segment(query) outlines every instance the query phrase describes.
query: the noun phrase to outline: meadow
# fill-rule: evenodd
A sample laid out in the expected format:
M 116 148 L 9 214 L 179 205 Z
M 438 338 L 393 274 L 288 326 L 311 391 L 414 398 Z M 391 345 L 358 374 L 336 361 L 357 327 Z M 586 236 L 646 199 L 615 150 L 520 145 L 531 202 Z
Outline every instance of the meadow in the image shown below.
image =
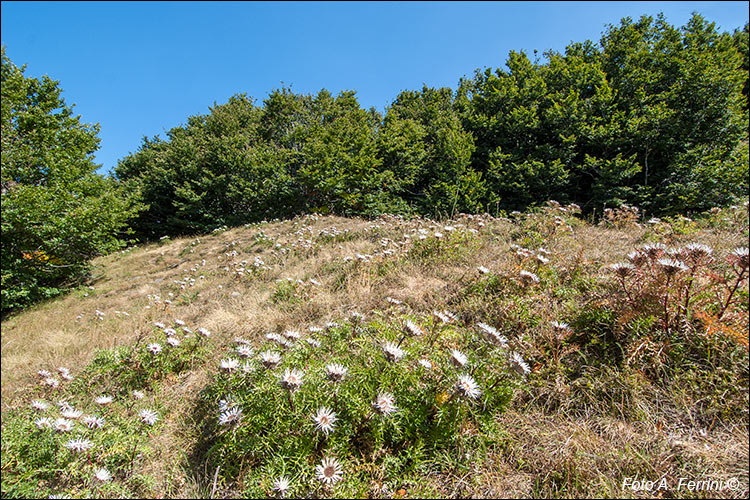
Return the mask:
M 646 218 L 633 206 L 608 211 L 598 224 L 581 217 L 579 207 L 550 201 L 543 207 L 503 217 L 463 214 L 449 220 L 387 216 L 369 219 L 314 215 L 256 223 L 196 237 L 169 238 L 95 259 L 94 275 L 87 285 L 2 320 L 2 497 L 184 498 L 276 497 L 407 498 L 506 497 L 747 498 L 748 490 L 748 201 L 689 217 Z M 690 489 L 682 479 L 717 483 Z M 644 487 L 645 480 L 667 485 Z

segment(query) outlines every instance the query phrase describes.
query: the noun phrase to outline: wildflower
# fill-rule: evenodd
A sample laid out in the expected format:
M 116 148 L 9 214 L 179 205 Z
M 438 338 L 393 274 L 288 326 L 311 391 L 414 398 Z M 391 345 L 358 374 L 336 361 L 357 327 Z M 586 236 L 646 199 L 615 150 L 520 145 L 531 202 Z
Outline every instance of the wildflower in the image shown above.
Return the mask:
M 44 378 L 48 378 L 52 376 L 52 375 L 48 370 L 42 369 L 37 372 L 40 377 Z
M 539 278 L 536 274 L 523 270 L 519 273 L 521 279 L 524 284 L 524 285 L 528 285 L 532 283 L 537 283 L 541 280 Z
M 309 345 L 315 348 L 317 348 L 321 347 L 321 343 L 315 339 L 308 337 L 305 340 Z
M 220 414 L 219 421 L 219 425 L 230 425 L 237 424 L 241 420 L 242 416 L 242 409 L 236 406 L 232 406 L 227 408 L 224 412 Z
M 692 243 L 684 246 L 683 252 L 687 259 L 691 260 L 692 262 L 696 263 L 701 261 L 710 259 L 710 258 L 714 250 L 709 246 L 702 244 L 696 243 Z
M 284 373 L 281 377 L 280 384 L 285 388 L 291 392 L 297 391 L 301 385 L 303 381 L 304 374 L 296 369 L 291 369 L 287 368 Z
M 49 377 L 44 379 L 43 384 L 49 386 L 53 388 L 57 388 L 59 385 L 59 381 L 53 377 Z
M 510 356 L 510 360 L 511 368 L 515 371 L 520 375 L 524 375 L 530 373 L 530 369 L 527 363 L 523 359 L 521 355 L 513 351 Z
M 395 305 L 399 305 L 403 302 L 399 300 L 394 298 L 388 297 L 386 299 L 387 302 Z
M 461 397 L 474 400 L 482 393 L 476 381 L 469 375 L 465 374 L 460 376 L 455 386 L 455 391 L 458 396 Z
M 481 274 L 486 274 L 490 273 L 490 270 L 487 268 L 483 266 L 479 266 L 477 269 L 477 271 Z
M 637 267 L 640 267 L 644 265 L 648 258 L 648 256 L 644 251 L 637 250 L 628 254 L 627 258 L 631 263 Z
M 151 343 L 147 345 L 147 350 L 156 355 L 157 354 L 161 353 L 162 349 L 161 345 L 157 343 Z
M 569 325 L 565 322 L 561 322 L 553 321 L 551 324 L 552 328 L 559 331 L 565 331 L 570 329 Z
M 283 476 L 279 478 L 274 482 L 273 490 L 283 497 L 290 488 L 290 481 L 287 477 Z
M 455 366 L 459 367 L 463 367 L 467 363 L 468 359 L 466 355 L 455 349 L 451 349 L 451 356 L 450 360 Z
M 335 382 L 340 382 L 344 377 L 347 373 L 348 369 L 342 365 L 337 363 L 333 363 L 326 366 L 327 374 L 330 379 Z
M 281 361 L 281 357 L 279 353 L 271 351 L 265 351 L 260 354 L 262 364 L 269 369 L 273 368 L 278 365 Z
M 235 337 L 234 340 L 235 343 L 240 344 L 249 345 L 250 343 L 250 341 L 240 337 Z
M 86 416 L 81 419 L 81 422 L 85 425 L 90 428 L 102 428 L 106 420 L 102 417 L 98 417 L 93 415 L 91 416 Z
M 395 399 L 393 395 L 387 392 L 385 393 L 380 393 L 373 404 L 373 408 L 383 415 L 388 415 L 398 410 L 397 406 L 395 404 Z
M 96 398 L 95 401 L 97 404 L 104 405 L 110 404 L 113 400 L 112 396 L 107 396 L 103 395 Z
M 166 325 L 160 322 L 154 322 L 153 325 L 162 330 L 166 328 Z
M 329 321 L 331 322 L 327 322 L 325 326 L 327 330 L 328 329 L 335 328 L 339 326 L 337 322 L 333 321 Z
M 342 476 L 341 464 L 335 459 L 330 457 L 327 457 L 322 460 L 321 464 L 316 466 L 316 471 L 318 479 L 327 484 L 331 484 L 341 480 Z
M 202 328 L 198 328 L 198 332 L 205 337 L 209 337 L 211 336 L 211 332 L 210 331 L 206 329 L 201 327 Z
M 316 424 L 316 428 L 322 431 L 327 434 L 334 429 L 334 423 L 337 419 L 335 413 L 330 409 L 324 406 L 324 407 L 319 408 L 318 412 L 312 417 Z
M 643 245 L 642 249 L 643 253 L 645 253 L 648 258 L 652 260 L 657 260 L 664 252 L 666 248 L 664 244 L 658 243 L 651 244 Z
M 749 251 L 747 247 L 740 247 L 735 249 L 731 252 L 729 257 L 731 262 L 737 264 L 742 271 L 748 267 L 749 255 Z
M 680 271 L 685 271 L 689 269 L 685 264 L 680 261 L 676 259 L 670 259 L 664 258 L 657 261 L 666 275 L 671 276 Z
M 81 452 L 86 451 L 93 447 L 93 443 L 87 439 L 72 439 L 63 445 L 72 451 Z
M 31 408 L 32 408 L 38 411 L 45 411 L 49 406 L 49 404 L 43 401 L 37 400 L 32 400 L 31 405 L 30 403 Z
M 134 390 L 133 390 L 132 394 L 134 398 L 134 399 L 139 400 L 144 398 L 144 394 L 142 391 Z
M 301 334 L 297 331 L 293 330 L 286 330 L 283 335 L 288 339 L 292 340 L 293 341 L 299 340 L 301 338 Z
M 246 344 L 240 344 L 240 345 L 236 347 L 236 350 L 237 354 L 244 358 L 248 358 L 252 356 L 254 352 L 253 348 Z
M 74 425 L 74 422 L 65 418 L 59 418 L 55 420 L 54 425 L 55 429 L 61 432 L 66 432 L 71 431 Z
M 152 425 L 160 419 L 157 412 L 151 409 L 143 409 L 138 412 L 139 417 L 140 417 L 142 422 L 147 424 Z
M 432 364 L 429 360 L 425 359 L 420 359 L 419 361 L 418 359 L 418 364 L 426 369 L 432 369 Z
M 540 254 L 537 254 L 535 257 L 537 261 L 541 264 L 547 264 L 549 261 L 549 259 L 544 256 Z
M 398 347 L 395 343 L 389 342 L 385 342 L 382 346 L 385 355 L 387 360 L 393 362 L 400 360 L 404 355 L 404 351 Z
M 46 428 L 50 428 L 54 425 L 53 424 L 51 419 L 47 417 L 43 417 L 35 420 L 35 425 L 40 429 Z
M 364 315 L 360 313 L 355 311 L 350 314 L 350 318 L 352 322 L 357 323 L 355 322 L 360 322 L 365 320 L 365 316 Z
M 73 408 L 67 401 L 63 400 L 59 400 L 56 404 L 60 409 L 62 411 L 70 409 L 74 409 Z
M 175 319 L 174 322 L 177 325 L 181 327 L 185 325 L 185 322 L 179 319 Z
M 113 478 L 112 477 L 109 471 L 105 468 L 100 468 L 95 471 L 95 478 L 101 482 L 105 482 L 109 481 Z
M 178 338 L 174 337 L 169 337 L 166 339 L 166 343 L 170 345 L 172 347 L 176 347 L 180 345 L 182 343 L 181 342 Z
M 83 414 L 83 412 L 79 410 L 77 410 L 73 408 L 67 408 L 61 412 L 61 414 L 64 418 L 76 420 L 80 418 Z
M 71 381 L 75 379 L 74 378 L 67 370 L 65 371 L 61 371 L 61 375 L 60 373 L 61 378 L 67 381 Z
M 164 332 L 169 338 L 177 334 L 176 330 L 172 328 L 166 328 L 165 327 Z
M 420 336 L 424 334 L 424 331 L 415 323 L 408 319 L 405 323 L 406 328 L 408 332 L 415 336 Z
M 617 263 L 611 265 L 610 268 L 616 275 L 622 279 L 628 276 L 635 271 L 635 267 L 631 264 L 627 263 Z
M 220 362 L 220 368 L 226 370 L 231 373 L 231 372 L 239 367 L 239 362 L 238 360 L 233 358 L 228 358 L 230 359 L 222 359 Z
M 507 344 L 507 340 L 498 330 L 491 326 L 485 323 L 481 322 L 476 325 L 483 331 L 483 333 L 485 338 L 489 341 L 498 345 L 503 346 Z

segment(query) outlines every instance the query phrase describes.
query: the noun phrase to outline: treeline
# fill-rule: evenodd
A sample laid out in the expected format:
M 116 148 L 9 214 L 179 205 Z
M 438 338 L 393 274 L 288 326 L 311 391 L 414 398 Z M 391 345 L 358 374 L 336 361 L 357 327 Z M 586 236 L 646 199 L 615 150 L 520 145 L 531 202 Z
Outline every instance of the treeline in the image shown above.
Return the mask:
M 145 138 L 138 151 L 120 160 L 111 179 L 97 175 L 93 155 L 98 148 L 98 125 L 83 124 L 63 100 L 56 80 L 28 78 L 2 53 L 2 313 L 60 293 L 87 278 L 90 258 L 124 246 L 132 234 L 143 240 L 206 232 L 215 228 L 310 212 L 372 216 L 382 213 L 420 214 L 440 217 L 462 212 L 506 213 L 550 200 L 579 203 L 585 211 L 626 203 L 638 205 L 653 215 L 697 211 L 727 203 L 748 192 L 748 26 L 731 34 L 721 32 L 696 13 L 684 27 L 674 28 L 662 18 L 623 19 L 618 26 L 608 26 L 599 42 L 572 43 L 561 53 L 550 51 L 532 61 L 524 52 L 510 52 L 505 68 L 478 70 L 472 78 L 460 79 L 456 89 L 427 87 L 401 92 L 384 114 L 360 107 L 354 91 L 301 96 L 286 88 L 273 90 L 260 104 L 242 93 L 169 131 L 166 138 Z
M 625 203 L 638 205 L 654 215 L 707 209 L 727 202 L 748 190 L 747 124 L 748 27 L 733 34 L 719 32 L 697 13 L 683 28 L 675 28 L 661 18 L 624 19 L 619 26 L 608 27 L 597 45 L 590 41 L 568 45 L 563 54 L 551 51 L 532 61 L 525 53 L 511 52 L 504 68 L 477 71 L 473 78 L 460 80 L 457 89 L 425 87 L 400 93 L 384 115 L 360 107 L 354 93 L 299 95 L 286 88 L 273 90 L 260 105 L 245 95 L 235 95 L 225 104 L 214 106 L 207 115 L 189 117 L 186 125 L 169 130 L 166 138 L 145 139 L 139 151 L 121 160 L 115 171 L 119 180 L 136 182 L 148 207 L 132 224 L 145 237 L 202 232 L 217 227 L 312 212 L 370 216 L 385 212 L 442 216 L 463 212 L 520 210 L 548 199 L 578 203 L 586 210 Z

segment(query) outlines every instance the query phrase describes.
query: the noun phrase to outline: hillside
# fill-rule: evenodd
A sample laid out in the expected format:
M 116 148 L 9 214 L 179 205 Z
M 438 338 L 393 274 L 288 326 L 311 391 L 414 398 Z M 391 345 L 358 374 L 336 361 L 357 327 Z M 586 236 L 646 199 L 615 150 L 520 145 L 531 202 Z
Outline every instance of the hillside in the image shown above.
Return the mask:
M 2 495 L 12 497 L 59 495 L 152 498 L 265 496 L 358 497 L 746 497 L 748 493 L 748 204 L 710 211 L 693 220 L 681 217 L 644 221 L 625 209 L 610 213 L 596 226 L 578 217 L 576 207 L 549 202 L 547 208 L 505 218 L 467 215 L 444 221 L 383 216 L 372 220 L 310 215 L 289 220 L 258 223 L 192 238 L 168 239 L 97 259 L 91 284 L 2 321 Z M 719 491 L 690 491 L 679 479 L 725 481 Z M 668 482 L 665 490 L 633 490 L 626 478 Z M 334 361 L 347 370 L 337 379 Z M 276 363 L 267 352 L 280 353 Z

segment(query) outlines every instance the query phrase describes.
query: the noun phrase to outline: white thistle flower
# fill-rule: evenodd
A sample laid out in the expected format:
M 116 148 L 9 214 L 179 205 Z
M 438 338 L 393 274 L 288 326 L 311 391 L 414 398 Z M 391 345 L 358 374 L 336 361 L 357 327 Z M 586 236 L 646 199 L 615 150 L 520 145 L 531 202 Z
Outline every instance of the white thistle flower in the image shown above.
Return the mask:
M 317 348 L 321 347 L 321 343 L 317 340 L 310 337 L 305 338 L 305 340 L 309 345 L 315 348 Z
M 42 369 L 37 372 L 37 374 L 42 378 L 49 378 L 53 375 L 48 370 Z
M 297 331 L 293 330 L 288 330 L 283 333 L 283 334 L 286 338 L 295 341 L 299 340 L 301 338 L 301 334 Z
M 86 416 L 81 419 L 81 422 L 85 425 L 90 428 L 102 428 L 106 420 L 102 417 L 98 417 L 94 415 Z
M 154 322 L 153 325 L 162 330 L 166 328 L 166 325 L 160 322 Z
M 270 369 L 276 367 L 281 361 L 281 357 L 279 353 L 272 351 L 265 351 L 260 354 L 261 362 L 266 368 Z
M 103 395 L 98 397 L 95 400 L 96 403 L 100 405 L 105 405 L 110 404 L 113 400 L 114 399 L 110 396 Z
M 95 478 L 100 481 L 102 482 L 106 482 L 111 481 L 112 477 L 109 471 L 105 468 L 100 468 L 95 471 Z
M 429 360 L 425 359 L 419 359 L 418 362 L 419 365 L 426 369 L 432 369 L 433 365 L 432 364 Z
M 539 283 L 540 279 L 536 274 L 523 270 L 519 272 L 519 274 L 524 284 L 537 283 Z
M 87 439 L 72 439 L 63 445 L 67 448 L 72 451 L 81 452 L 86 451 L 93 447 L 93 443 Z
M 145 396 L 143 392 L 138 390 L 133 390 L 132 393 L 134 399 L 139 400 L 144 398 Z
M 331 484 L 341 480 L 343 474 L 341 465 L 335 458 L 327 457 L 322 460 L 321 464 L 316 466 L 316 471 L 318 479 L 327 484 Z
M 73 429 L 74 422 L 65 418 L 59 418 L 55 420 L 54 425 L 55 429 L 61 432 L 67 432 Z
M 176 330 L 172 328 L 166 328 L 165 327 L 164 332 L 168 337 L 171 337 L 177 334 Z
M 393 362 L 400 360 L 404 355 L 404 351 L 400 348 L 395 343 L 391 342 L 384 342 L 382 346 L 383 351 L 387 360 Z
M 176 347 L 180 345 L 182 343 L 181 342 L 178 338 L 174 337 L 169 337 L 166 339 L 166 343 L 170 345 L 172 347 Z
M 511 368 L 515 371 L 520 375 L 525 375 L 530 373 L 530 369 L 528 365 L 524 360 L 520 354 L 513 352 L 510 356 L 510 360 Z
M 479 266 L 477 269 L 477 271 L 481 274 L 486 274 L 490 273 L 490 270 L 487 268 L 483 266 Z
M 294 369 L 287 368 L 282 376 L 281 375 L 280 383 L 283 387 L 292 392 L 296 391 L 301 386 L 303 382 L 304 374 L 298 370 Z
M 468 361 L 467 356 L 461 352 L 455 349 L 451 349 L 451 355 L 450 360 L 455 366 L 459 367 L 463 367 Z
M 31 408 L 32 408 L 38 411 L 44 411 L 49 408 L 49 404 L 43 401 L 39 400 L 32 400 L 31 405 L 30 403 Z
M 248 358 L 252 356 L 254 353 L 254 351 L 252 347 L 246 344 L 241 344 L 236 347 L 236 351 L 238 355 L 244 358 Z
M 412 321 L 410 320 L 406 320 L 405 325 L 406 328 L 411 335 L 416 336 L 420 336 L 424 334 L 424 332 L 421 327 Z
M 287 493 L 290 488 L 290 480 L 286 476 L 282 476 L 275 481 L 273 486 L 273 490 L 283 497 Z
M 50 428 L 54 425 L 53 424 L 52 420 L 48 417 L 43 417 L 35 420 L 35 424 L 39 429 Z
M 498 330 L 491 326 L 485 323 L 481 322 L 477 323 L 477 327 L 483 332 L 485 338 L 492 343 L 502 346 L 505 346 L 507 343 L 507 338 L 502 335 Z
M 334 412 L 330 409 L 326 407 L 321 407 L 317 412 L 312 418 L 316 423 L 316 428 L 321 431 L 327 434 L 334 429 L 334 424 L 337 418 Z
M 69 419 L 76 420 L 80 418 L 83 414 L 83 412 L 79 410 L 77 410 L 73 408 L 68 408 L 62 411 L 61 410 L 61 414 L 64 418 Z
M 44 379 L 43 384 L 53 388 L 57 388 L 59 385 L 59 381 L 53 377 L 49 377 Z
M 236 406 L 231 406 L 221 413 L 219 417 L 219 425 L 231 425 L 239 423 L 242 417 L 242 409 Z
M 468 399 L 475 399 L 482 393 L 478 385 L 474 379 L 469 375 L 465 374 L 460 376 L 455 386 L 455 390 L 458 396 Z
M 179 319 L 175 319 L 174 322 L 176 325 L 181 327 L 185 325 L 185 322 Z
M 337 363 L 333 363 L 326 366 L 327 374 L 330 379 L 335 382 L 339 382 L 343 379 L 346 374 L 348 370 L 345 366 Z
M 197 329 L 198 333 L 205 337 L 209 337 L 211 336 L 211 332 L 210 331 L 202 327 Z
M 159 419 L 158 413 L 154 410 L 150 409 L 143 409 L 138 412 L 138 415 L 143 423 L 150 425 L 155 424 Z
M 398 408 L 395 404 L 395 397 L 389 393 L 385 392 L 379 394 L 373 404 L 373 408 L 383 415 L 388 415 L 398 410 Z
M 237 359 L 233 358 L 228 358 L 230 359 L 222 359 L 220 362 L 220 368 L 224 370 L 226 370 L 231 373 L 231 372 L 239 367 L 239 362 Z
M 659 259 L 657 262 L 661 267 L 665 274 L 671 276 L 678 272 L 683 271 L 687 271 L 689 268 L 685 264 L 678 260 L 669 258 L 665 258 L 663 259 Z
M 148 344 L 147 349 L 149 351 L 153 354 L 158 354 L 162 352 L 162 347 L 160 344 L 156 343 L 152 343 Z

